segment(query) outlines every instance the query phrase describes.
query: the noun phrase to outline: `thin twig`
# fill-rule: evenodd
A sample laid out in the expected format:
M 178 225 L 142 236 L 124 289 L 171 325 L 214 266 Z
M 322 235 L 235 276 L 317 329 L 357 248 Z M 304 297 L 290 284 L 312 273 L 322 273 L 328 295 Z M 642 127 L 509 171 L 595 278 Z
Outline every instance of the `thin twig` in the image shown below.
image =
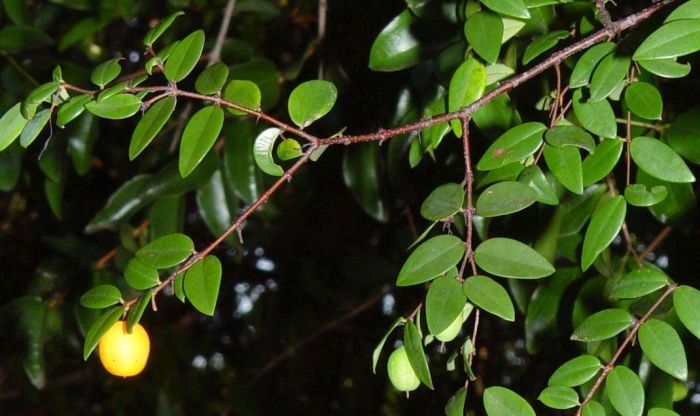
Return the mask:
M 227 4 L 224 11 L 221 25 L 214 46 L 210 52 L 207 66 L 210 66 L 220 61 L 221 51 L 226 38 L 235 6 L 236 0 L 228 0 Z
M 629 123 L 630 126 L 635 126 L 642 127 L 662 133 L 665 131 L 668 126 L 667 124 L 661 125 L 633 120 L 630 120 Z M 628 122 L 628 120 L 624 118 L 616 118 L 616 123 L 626 125 Z
M 326 32 L 326 28 L 328 5 L 328 0 L 318 0 L 318 7 L 317 11 L 318 15 L 318 20 L 317 24 L 318 30 L 317 40 L 318 50 L 318 78 L 323 80 L 324 76 L 324 66 L 323 45 L 323 41 L 325 37 Z
M 672 230 L 672 226 L 666 225 L 659 233 L 654 239 L 638 256 L 643 259 L 656 249 L 668 236 Z

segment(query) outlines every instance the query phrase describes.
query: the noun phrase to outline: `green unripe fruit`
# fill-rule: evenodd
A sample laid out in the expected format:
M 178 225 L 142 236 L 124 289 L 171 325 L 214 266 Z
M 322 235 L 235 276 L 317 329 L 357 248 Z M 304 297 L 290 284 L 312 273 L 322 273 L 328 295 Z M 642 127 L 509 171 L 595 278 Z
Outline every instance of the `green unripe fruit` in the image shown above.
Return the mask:
M 467 303 L 462 311 L 449 326 L 440 333 L 435 335 L 435 338 L 442 342 L 447 342 L 451 341 L 456 338 L 460 331 L 463 323 L 468 318 L 470 314 L 474 307 L 469 303 Z
M 401 346 L 392 352 L 388 360 L 387 369 L 389 378 L 394 387 L 398 390 L 408 392 L 417 389 L 420 384 L 420 381 L 410 363 L 404 346 Z

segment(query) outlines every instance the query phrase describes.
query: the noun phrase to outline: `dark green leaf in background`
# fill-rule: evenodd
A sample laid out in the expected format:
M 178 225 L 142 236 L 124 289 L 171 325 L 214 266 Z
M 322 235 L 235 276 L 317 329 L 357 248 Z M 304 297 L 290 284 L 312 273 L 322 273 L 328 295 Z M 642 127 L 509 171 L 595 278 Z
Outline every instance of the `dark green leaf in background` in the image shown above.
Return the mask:
M 200 73 L 195 82 L 195 89 L 201 94 L 209 95 L 210 94 L 214 94 L 220 91 L 224 86 L 227 80 L 229 72 L 229 67 L 222 63 L 217 63 L 208 67 Z
M 380 188 L 380 154 L 378 144 L 374 143 L 366 143 L 351 147 L 346 149 L 343 160 L 343 177 L 345 185 L 350 189 L 355 199 L 362 207 L 366 213 L 378 221 L 385 222 L 389 219 L 387 207 L 381 195 Z
M 416 19 L 409 10 L 405 10 L 388 23 L 374 41 L 370 51 L 369 64 L 369 68 L 375 71 L 396 71 L 410 67 L 419 62 L 421 45 L 419 41 L 412 32 L 412 27 Z

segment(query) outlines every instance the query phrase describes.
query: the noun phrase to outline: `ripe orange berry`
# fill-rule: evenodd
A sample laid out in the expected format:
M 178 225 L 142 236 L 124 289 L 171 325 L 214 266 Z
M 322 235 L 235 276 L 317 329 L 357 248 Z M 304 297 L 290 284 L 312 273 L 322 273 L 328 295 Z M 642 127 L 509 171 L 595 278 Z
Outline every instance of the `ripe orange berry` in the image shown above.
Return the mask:
M 117 321 L 105 334 L 100 341 L 99 346 L 99 356 L 102 364 L 107 371 L 112 374 L 117 376 L 128 377 L 138 375 L 145 367 L 148 359 L 150 348 L 150 341 L 147 333 L 143 327 L 139 323 L 133 326 L 131 335 L 127 331 L 127 326 L 125 321 Z

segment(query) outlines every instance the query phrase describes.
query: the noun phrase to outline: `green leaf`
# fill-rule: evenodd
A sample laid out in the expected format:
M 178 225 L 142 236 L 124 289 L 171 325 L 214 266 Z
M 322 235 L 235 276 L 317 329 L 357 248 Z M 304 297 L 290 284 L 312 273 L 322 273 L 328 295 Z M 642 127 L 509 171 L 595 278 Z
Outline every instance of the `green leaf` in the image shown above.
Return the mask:
M 101 89 L 103 89 L 106 85 L 112 81 L 117 78 L 121 71 L 121 66 L 119 65 L 119 61 L 124 58 L 114 58 L 103 63 L 97 66 L 93 71 L 91 75 L 91 81 Z
M 602 59 L 593 72 L 590 85 L 590 95 L 589 102 L 597 102 L 603 100 L 612 94 L 617 87 L 627 76 L 631 60 L 629 56 L 624 56 L 614 53 L 610 53 Z
M 248 121 L 237 121 L 233 123 L 226 123 L 224 130 L 224 134 L 226 138 L 224 146 L 223 168 L 223 172 L 226 182 L 230 184 L 235 194 L 242 199 L 245 203 L 250 204 L 262 193 L 261 175 L 256 165 L 253 152 L 254 133 L 252 123 L 249 119 Z
M 462 186 L 456 183 L 447 183 L 435 188 L 421 205 L 420 212 L 423 217 L 431 221 L 438 221 L 445 220 L 457 213 L 461 211 L 464 200 L 465 192 Z
M 616 138 L 617 134 L 617 124 L 614 112 L 610 104 L 606 99 L 598 102 L 582 101 L 582 95 L 581 90 L 576 90 L 573 96 L 573 106 L 576 117 L 583 127 L 590 132 L 595 135 L 601 136 L 605 138 Z
M 536 165 L 531 165 L 524 169 L 517 180 L 527 185 L 536 193 L 538 202 L 550 205 L 559 205 L 559 199 L 552 185 L 540 168 Z
M 174 291 L 176 298 L 182 302 L 183 303 L 185 303 L 186 298 L 184 290 L 184 278 L 185 274 L 184 273 L 180 273 L 175 277 L 174 284 Z
M 94 309 L 101 309 L 120 303 L 122 299 L 119 289 L 112 285 L 102 284 L 104 285 L 99 285 L 92 288 L 80 297 L 80 303 L 83 307 Z
M 579 405 L 578 395 L 576 391 L 570 387 L 560 386 L 548 386 L 542 391 L 538 397 L 539 402 L 540 401 L 548 407 L 554 409 L 569 409 Z
M 366 213 L 378 221 L 384 222 L 388 221 L 388 215 L 387 208 L 381 196 L 380 189 L 380 157 L 378 143 L 364 143 L 347 148 L 343 159 L 343 176 L 344 182 L 351 191 L 355 200 L 360 204 Z
M 383 337 L 377 345 L 373 351 L 372 360 L 372 370 L 373 374 L 376 374 L 376 368 L 382 349 L 388 338 L 393 331 L 395 329 L 403 323 L 403 318 L 399 316 L 394 322 L 387 331 Z
M 637 63 L 641 65 L 646 71 L 664 78 L 681 78 L 687 76 L 691 70 L 691 66 L 688 62 L 683 64 L 676 62 L 675 58 L 670 58 L 668 59 L 646 60 L 638 60 Z
M 696 200 L 692 185 L 689 183 L 672 183 L 663 181 L 655 178 L 646 173 L 642 170 L 638 168 L 636 181 L 650 187 L 661 185 L 667 188 L 668 194 L 666 198 L 659 203 L 648 208 L 659 222 L 666 224 L 684 224 L 690 221 L 696 208 Z
M 181 176 L 185 177 L 192 173 L 210 150 L 218 138 L 223 126 L 224 118 L 224 112 L 220 107 L 210 106 L 206 106 L 195 113 L 187 124 L 183 132 L 180 144 L 179 159 L 178 166 Z
M 56 308 L 49 309 L 48 301 L 43 301 L 39 296 L 25 296 L 15 300 L 8 304 L 14 311 L 18 315 L 15 322 L 16 327 L 22 332 L 25 350 L 22 364 L 24 371 L 32 385 L 38 389 L 43 389 L 46 385 L 46 364 L 44 354 L 44 347 L 49 334 L 48 331 L 55 328 L 49 328 L 56 313 Z
M 673 21 L 665 24 L 657 29 L 643 41 L 634 53 L 633 59 L 638 60 L 653 60 L 669 58 L 674 58 L 693 53 L 700 50 L 700 20 L 696 19 L 684 19 Z
M 579 59 L 576 63 L 572 72 L 569 83 L 570 88 L 579 88 L 588 85 L 591 75 L 598 64 L 605 56 L 613 52 L 615 48 L 615 44 L 611 42 L 606 42 L 594 46 L 587 50 Z
M 493 217 L 505 215 L 520 211 L 532 205 L 537 199 L 537 194 L 528 186 L 522 183 L 513 181 L 504 181 L 492 185 L 483 191 L 476 201 L 476 215 L 484 217 Z
M 424 352 L 420 333 L 413 321 L 407 321 L 404 330 L 404 343 L 408 359 L 411 366 L 422 383 L 432 390 L 434 389 L 430 372 Z
M 260 88 L 254 82 L 246 80 L 232 80 L 227 85 L 223 95 L 224 99 L 228 101 L 246 108 L 256 110 L 260 108 L 262 98 Z M 233 114 L 239 116 L 247 115 L 247 113 L 233 108 L 227 107 L 227 110 Z
M 480 308 L 507 321 L 514 321 L 515 317 L 515 313 L 513 304 L 505 288 L 500 284 L 491 278 L 484 276 L 475 275 L 466 279 L 463 285 L 464 293 L 470 301 Z
M 22 147 L 27 148 L 37 138 L 50 119 L 51 115 L 51 109 L 44 109 L 37 113 L 25 126 L 20 136 L 20 143 Z
M 139 299 L 137 303 L 129 309 L 127 316 L 127 332 L 131 333 L 134 325 L 138 323 L 141 319 L 145 310 L 150 303 L 153 295 L 153 291 L 145 291 Z
M 285 139 L 277 146 L 277 155 L 281 160 L 285 161 L 297 158 L 303 154 L 301 146 L 296 140 L 292 139 Z
M 593 154 L 595 151 L 596 143 L 592 136 L 578 126 L 572 125 L 559 125 L 546 131 L 545 138 L 548 144 L 557 147 L 576 147 L 585 150 L 589 153 Z
M 605 139 L 596 146 L 595 153 L 590 154 L 583 160 L 582 167 L 582 175 L 583 187 L 588 186 L 599 181 L 607 176 L 614 168 L 619 160 L 622 153 L 623 145 L 623 140 L 617 139 Z
M 54 44 L 53 39 L 47 34 L 38 28 L 31 26 L 24 26 L 2 25 L 4 26 L 0 31 L 0 51 L 10 54 L 25 52 L 34 49 L 40 48 Z
M 228 184 L 224 182 L 222 173 L 218 171 L 210 177 L 209 182 L 197 190 L 196 200 L 200 215 L 214 236 L 218 236 L 223 234 L 236 219 L 232 217 L 232 213 L 237 208 L 236 201 L 229 191 Z M 233 238 L 229 235 L 229 239 Z
M 507 78 L 511 76 L 515 73 L 514 69 L 506 65 L 500 63 L 496 63 L 491 65 L 486 66 L 486 86 L 494 84 Z
M 562 185 L 573 193 L 581 195 L 583 192 L 583 177 L 581 156 L 579 150 L 575 147 L 556 147 L 549 145 L 545 145 L 543 155 L 547 165 L 557 179 Z
M 615 285 L 610 294 L 611 299 L 632 299 L 642 297 L 668 285 L 669 281 L 668 277 L 662 272 L 650 267 L 644 267 L 646 268 L 636 269 L 627 274 Z
M 632 158 L 637 166 L 648 174 L 658 179 L 673 183 L 687 183 L 695 181 L 695 177 L 681 157 L 670 147 L 660 140 L 648 137 L 638 137 L 632 140 L 630 148 Z
M 676 313 L 683 324 L 696 338 L 700 339 L 700 291 L 690 286 L 683 285 L 677 288 L 673 296 L 673 302 Z
M 9 147 L 20 134 L 28 122 L 28 120 L 23 117 L 20 110 L 21 103 L 17 103 L 6 112 L 0 119 L 0 125 L 3 129 L 0 129 L 0 151 L 2 151 Z
M 272 151 L 276 140 L 283 131 L 279 128 L 272 127 L 265 130 L 260 133 L 255 140 L 254 149 L 254 154 L 255 162 L 262 171 L 270 175 L 277 176 L 282 176 L 285 172 L 280 166 L 276 164 L 272 156 Z
M 658 89 L 654 86 L 648 83 L 642 82 L 636 82 L 626 87 L 624 98 L 624 102 L 631 112 L 640 117 L 651 120 L 660 120 L 662 115 L 663 105 L 663 99 Z
M 630 205 L 641 207 L 646 207 L 656 205 L 665 199 L 668 194 L 668 191 L 666 187 L 662 185 L 654 186 L 649 189 L 643 184 L 632 184 L 634 185 L 626 186 L 624 194 L 625 198 Z
M 681 380 L 686 380 L 688 375 L 687 361 L 685 352 L 682 341 L 673 327 L 665 322 L 656 319 L 652 319 L 642 324 L 638 332 L 639 342 L 642 350 L 648 359 L 657 367 L 668 374 Z
M 486 11 L 479 11 L 469 16 L 466 21 L 464 28 L 465 35 L 468 42 L 481 57 L 488 63 L 492 64 L 496 62 L 500 54 L 501 42 L 503 35 L 503 22 L 499 16 L 493 13 Z
M 20 177 L 22 169 L 22 158 L 24 151 L 17 143 L 4 151 L 0 152 L 0 191 L 8 192 L 15 187 Z
M 561 30 L 553 31 L 535 39 L 524 51 L 522 63 L 526 65 L 534 59 L 555 46 L 560 40 L 568 38 L 570 35 L 570 31 Z
M 369 68 L 375 71 L 396 71 L 411 67 L 420 61 L 421 43 L 416 37 L 412 31 L 412 27 L 416 20 L 412 13 L 407 9 L 393 19 L 384 27 L 371 46 L 369 61 Z
M 144 290 L 152 288 L 160 283 L 158 272 L 154 266 L 145 263 L 138 258 L 134 257 L 127 264 L 124 274 L 125 279 L 128 285 L 137 290 Z
M 633 318 L 630 313 L 622 309 L 605 309 L 587 317 L 575 330 L 570 340 L 587 342 L 604 340 L 613 337 L 628 328 L 633 323 Z
M 170 27 L 177 17 L 184 15 L 185 12 L 179 11 L 170 15 L 166 18 L 162 20 L 151 29 L 147 33 L 143 40 L 144 45 L 151 47 L 155 41 Z
M 535 416 L 535 412 L 525 399 L 509 389 L 499 386 L 495 386 L 485 389 L 483 396 L 483 401 L 487 416 Z
M 165 77 L 171 82 L 178 82 L 185 78 L 194 68 L 197 64 L 202 53 L 205 37 L 203 30 L 198 30 L 193 32 L 178 43 L 171 52 L 165 64 L 164 71 Z
M 462 387 L 449 399 L 445 406 L 444 412 L 445 416 L 464 416 L 464 409 L 467 396 L 467 392 L 466 388 Z
M 95 33 L 103 28 L 106 22 L 94 17 L 88 17 L 77 22 L 68 30 L 65 33 L 58 42 L 58 52 L 65 52 L 67 49 L 76 44 L 92 37 Z
M 83 94 L 71 98 L 67 103 L 65 103 L 58 108 L 56 121 L 57 127 L 63 127 L 84 112 L 86 104 L 92 100 L 92 96 L 88 94 Z
M 334 84 L 328 81 L 320 80 L 311 80 L 298 85 L 290 94 L 288 102 L 288 109 L 290 117 L 294 123 L 302 129 L 324 116 L 333 108 L 337 98 L 337 89 Z
M 144 263 L 158 269 L 166 269 L 177 265 L 187 259 L 194 252 L 194 245 L 191 239 L 185 235 L 181 234 L 171 234 L 159 238 L 151 242 L 137 251 L 134 255 Z
M 521 19 L 529 19 L 531 16 L 525 3 L 521 0 L 481 0 L 481 4 L 496 12 L 508 16 Z
M 666 409 L 662 408 L 651 408 L 648 413 L 647 416 L 680 416 L 679 414 L 671 410 Z
M 195 82 L 195 88 L 198 93 L 207 95 L 219 92 L 224 86 L 227 80 L 229 73 L 229 68 L 224 64 L 219 62 L 208 67 L 200 73 Z
M 576 387 L 582 385 L 592 379 L 603 367 L 598 358 L 591 355 L 582 355 L 568 361 L 559 367 L 549 378 L 548 385 L 552 386 L 557 385 L 569 387 Z
M 542 256 L 529 246 L 519 241 L 507 238 L 492 238 L 482 242 L 474 252 L 474 258 L 478 266 L 487 272 L 501 277 L 521 279 L 535 279 L 551 275 L 555 270 L 553 266 Z
M 86 361 L 97 345 L 102 337 L 124 313 L 125 309 L 124 305 L 115 307 L 107 311 L 103 314 L 95 321 L 87 332 L 85 338 L 83 352 L 83 357 Z
M 641 416 L 644 408 L 644 389 L 638 376 L 632 371 L 626 367 L 621 365 L 614 368 L 608 375 L 606 379 L 605 391 L 613 407 L 619 412 L 621 416 Z
M 208 256 L 201 260 L 197 261 L 194 265 L 187 270 L 184 280 L 184 288 L 187 298 L 198 311 L 206 315 L 212 316 L 215 310 L 219 292 L 222 274 L 222 267 L 218 258 L 214 256 Z
M 469 58 L 455 70 L 451 79 L 448 92 L 448 112 L 456 111 L 470 104 L 480 98 L 483 94 L 485 90 L 486 80 L 486 71 L 484 65 L 474 58 Z M 462 136 L 461 120 L 457 119 L 450 122 L 453 130 L 457 136 Z
M 476 166 L 478 170 L 484 171 L 496 169 L 513 162 L 518 162 L 535 153 L 542 143 L 542 136 L 547 129 L 544 124 L 536 122 L 527 122 L 511 128 L 498 138 L 485 152 L 483 156 Z
M 33 110 L 30 114 L 24 110 L 27 105 L 34 105 L 39 104 L 45 102 L 50 103 L 52 97 L 57 91 L 59 89 L 60 83 L 56 81 L 52 81 L 41 85 L 32 90 L 24 101 L 22 111 L 23 115 L 26 118 L 31 119 L 33 116 Z
M 466 296 L 462 290 L 462 285 L 456 278 L 445 276 L 441 276 L 434 280 L 431 284 L 426 297 L 425 303 L 426 317 L 428 328 L 431 334 L 439 334 L 449 327 L 461 314 L 467 300 Z
M 598 255 L 606 249 L 620 231 L 625 219 L 626 211 L 626 203 L 624 198 L 618 195 L 597 208 L 593 213 L 591 220 L 585 234 L 581 258 L 581 267 L 583 271 L 587 270 L 594 262 Z
M 175 109 L 176 105 L 176 98 L 173 96 L 168 96 L 158 101 L 149 109 L 145 113 L 137 125 L 132 135 L 129 148 L 129 159 L 134 160 L 153 140 L 167 123 Z
M 140 98 L 132 94 L 120 93 L 100 101 L 91 101 L 86 104 L 85 108 L 96 116 L 103 118 L 116 120 L 128 118 L 137 113 L 141 108 L 142 103 Z
M 664 138 L 669 145 L 684 158 L 695 164 L 700 164 L 700 146 L 697 145 L 697 141 L 700 140 L 700 125 L 696 122 L 700 116 L 700 107 L 693 107 L 676 117 L 665 132 Z
M 598 402 L 594 400 L 592 400 L 582 407 L 582 416 L 606 416 L 606 412 L 604 407 Z
M 423 243 L 414 250 L 402 267 L 397 278 L 397 286 L 408 286 L 423 283 L 443 274 L 459 263 L 465 252 L 464 242 L 454 235 L 441 235 L 432 238 Z

